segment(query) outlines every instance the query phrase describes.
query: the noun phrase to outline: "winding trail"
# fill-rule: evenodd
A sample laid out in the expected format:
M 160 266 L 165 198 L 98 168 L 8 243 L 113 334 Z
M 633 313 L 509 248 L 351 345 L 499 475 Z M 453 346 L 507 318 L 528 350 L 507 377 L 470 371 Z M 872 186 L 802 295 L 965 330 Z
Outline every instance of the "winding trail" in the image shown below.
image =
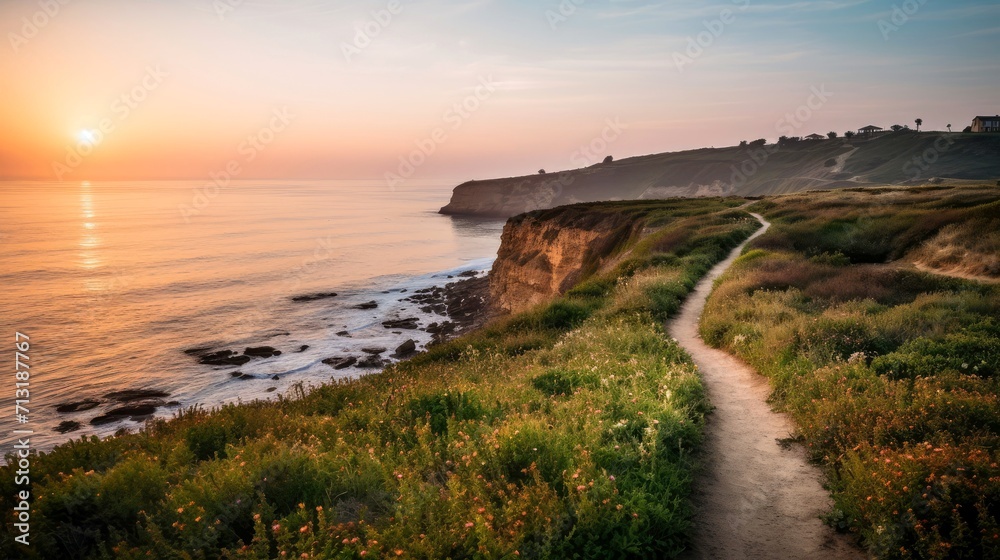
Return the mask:
M 693 550 L 685 557 L 703 559 L 862 559 L 865 555 L 823 523 L 818 517 L 831 509 L 832 501 L 820 484 L 821 472 L 808 463 L 804 451 L 798 446 L 780 446 L 777 440 L 786 437 L 795 430 L 791 420 L 784 415 L 773 412 L 766 402 L 769 392 L 767 380 L 727 353 L 707 346 L 698 335 L 700 318 L 715 281 L 736 259 L 746 243 L 765 232 L 771 225 L 758 214 L 752 214 L 764 226 L 731 253 L 727 259 L 715 266 L 696 287 L 669 328 L 669 332 L 692 356 L 700 371 L 715 410 L 708 418 L 702 454 L 703 470 L 696 483 L 693 498 L 696 508 Z

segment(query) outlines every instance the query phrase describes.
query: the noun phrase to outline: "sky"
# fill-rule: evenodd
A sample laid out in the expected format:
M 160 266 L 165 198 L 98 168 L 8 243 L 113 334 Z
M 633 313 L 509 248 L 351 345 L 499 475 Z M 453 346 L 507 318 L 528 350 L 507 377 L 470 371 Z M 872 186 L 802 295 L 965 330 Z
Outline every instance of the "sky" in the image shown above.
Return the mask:
M 467 0 L 283 0 L 5 0 L 0 3 L 0 123 L 0 179 L 88 180 L 236 178 L 309 179 L 382 179 L 399 184 L 420 180 L 458 181 L 575 168 L 604 159 L 734 144 L 743 140 L 856 129 L 869 124 L 887 127 L 923 119 L 923 130 L 964 129 L 975 116 L 1000 114 L 1000 2 L 965 0 Z

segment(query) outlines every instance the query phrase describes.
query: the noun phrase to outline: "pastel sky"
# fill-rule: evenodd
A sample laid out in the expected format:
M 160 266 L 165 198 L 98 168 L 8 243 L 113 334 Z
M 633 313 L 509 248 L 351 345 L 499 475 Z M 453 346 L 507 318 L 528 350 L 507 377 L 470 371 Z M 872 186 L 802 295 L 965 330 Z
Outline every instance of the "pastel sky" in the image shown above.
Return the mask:
M 964 129 L 974 116 L 1000 113 L 1000 8 L 995 0 L 467 0 L 335 0 L 6 0 L 0 4 L 0 77 L 0 119 L 5 133 L 0 140 L 0 177 L 54 180 L 204 178 L 237 162 L 240 178 L 382 179 L 387 172 L 406 172 L 409 179 L 457 181 L 577 167 L 581 161 L 734 144 L 744 139 L 775 138 L 791 124 L 798 135 L 923 121 L 925 130 Z M 410 171 L 399 162 L 420 146 L 427 152 Z M 605 143 L 608 147 L 585 155 L 580 147 Z

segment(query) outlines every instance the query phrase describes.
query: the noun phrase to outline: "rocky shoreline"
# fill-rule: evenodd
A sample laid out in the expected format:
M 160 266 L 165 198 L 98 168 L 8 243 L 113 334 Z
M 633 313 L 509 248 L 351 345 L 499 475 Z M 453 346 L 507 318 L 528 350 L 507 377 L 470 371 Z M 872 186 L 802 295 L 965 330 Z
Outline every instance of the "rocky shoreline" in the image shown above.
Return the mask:
M 409 292 L 405 289 L 397 291 L 408 294 L 399 301 L 415 307 L 425 314 L 424 318 L 393 313 L 380 321 L 382 328 L 394 335 L 401 335 L 407 331 L 420 331 L 431 335 L 430 341 L 423 344 L 409 337 L 390 351 L 388 345 L 374 344 L 362 347 L 356 352 L 337 353 L 319 360 L 333 372 L 346 373 L 352 370 L 359 374 L 371 372 L 410 358 L 427 349 L 479 328 L 495 316 L 489 301 L 489 278 L 476 271 L 468 271 L 448 278 L 449 282 Z M 65 434 L 81 430 L 85 422 L 95 427 L 130 421 L 140 423 L 153 417 L 160 410 L 181 407 L 181 402 L 169 399 L 169 392 L 148 388 L 135 388 L 106 394 L 101 397 L 64 402 L 54 407 L 57 413 L 67 418 L 55 427 L 56 432 Z M 278 381 L 284 376 L 277 374 L 260 375 L 244 372 L 243 366 L 284 355 L 306 352 L 311 346 L 301 345 L 284 349 L 263 345 L 246 347 L 241 350 L 214 346 L 201 346 L 185 349 L 184 354 L 201 365 L 208 366 L 234 381 L 243 382 L 258 380 Z M 325 292 L 289 298 L 293 303 L 321 303 L 339 297 L 334 292 Z M 350 306 L 356 310 L 374 310 L 380 307 L 376 300 Z M 351 338 L 349 331 L 339 331 L 337 336 Z M 266 388 L 267 393 L 278 391 L 276 386 Z M 93 416 L 88 419 L 80 418 L 82 412 Z M 437 321 L 428 320 L 427 316 L 441 318 Z
M 419 317 L 393 317 L 380 322 L 384 329 L 399 333 L 406 331 L 422 331 L 432 335 L 431 341 L 424 345 L 424 350 L 480 328 L 494 316 L 489 300 L 489 281 L 487 276 L 481 276 L 474 270 L 459 275 L 460 280 L 443 285 L 417 290 L 400 301 L 416 304 L 423 313 L 441 316 L 442 320 L 422 325 Z M 367 347 L 361 349 L 362 354 L 344 354 L 325 358 L 322 362 L 336 370 L 357 369 L 378 369 L 389 365 L 395 361 L 406 360 L 419 352 L 418 342 L 411 338 L 400 344 L 388 358 L 383 356 L 389 349 L 382 347 Z M 373 309 L 378 305 L 373 302 L 354 307 L 362 309 Z M 341 330 L 338 335 L 349 338 L 350 333 Z

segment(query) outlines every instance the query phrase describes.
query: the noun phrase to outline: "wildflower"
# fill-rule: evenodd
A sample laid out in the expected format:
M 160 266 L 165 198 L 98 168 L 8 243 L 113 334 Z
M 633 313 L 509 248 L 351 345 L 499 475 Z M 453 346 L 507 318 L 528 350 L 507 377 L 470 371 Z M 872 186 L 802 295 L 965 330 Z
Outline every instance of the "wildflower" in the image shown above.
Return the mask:
M 474 523 L 472 522 L 467 522 L 465 525 L 466 528 L 470 528 L 474 526 Z
M 609 480 L 611 481 L 615 481 L 616 480 L 614 475 L 610 475 L 612 476 L 609 476 Z

